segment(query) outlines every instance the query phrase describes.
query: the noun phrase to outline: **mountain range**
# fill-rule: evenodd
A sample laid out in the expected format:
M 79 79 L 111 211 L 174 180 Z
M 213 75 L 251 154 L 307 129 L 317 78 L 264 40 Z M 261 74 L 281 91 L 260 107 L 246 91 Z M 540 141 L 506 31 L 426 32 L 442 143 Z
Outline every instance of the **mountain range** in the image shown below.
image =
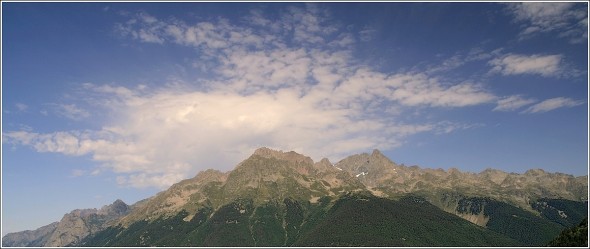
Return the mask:
M 120 200 L 99 209 L 78 209 L 67 214 L 59 221 L 32 231 L 10 233 L 2 238 L 2 246 L 282 246 L 543 246 L 556 238 L 562 231 L 576 226 L 588 216 L 588 176 L 575 177 L 567 174 L 546 172 L 541 169 L 530 169 L 523 174 L 509 173 L 493 169 L 487 169 L 479 173 L 462 172 L 453 168 L 448 170 L 423 168 L 396 164 L 378 151 L 350 156 L 334 164 L 325 158 L 317 162 L 306 156 L 292 151 L 285 152 L 262 147 L 228 173 L 211 169 L 199 172 L 195 177 L 181 181 L 154 196 L 129 206 Z

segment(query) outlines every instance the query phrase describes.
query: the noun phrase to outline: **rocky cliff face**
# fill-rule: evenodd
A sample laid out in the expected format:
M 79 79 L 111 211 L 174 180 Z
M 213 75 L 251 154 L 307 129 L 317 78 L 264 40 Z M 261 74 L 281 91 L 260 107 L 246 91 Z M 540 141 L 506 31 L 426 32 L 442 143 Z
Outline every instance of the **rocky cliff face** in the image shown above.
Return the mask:
M 202 203 L 213 205 L 208 197 L 217 195 L 219 188 L 226 180 L 228 174 L 213 169 L 209 169 L 198 173 L 195 177 L 181 181 L 173 185 L 167 190 L 159 193 L 152 197 L 137 204 L 129 214 L 121 219 L 119 223 L 125 226 L 131 223 L 142 220 L 152 220 L 164 216 L 174 215 L 181 210 L 186 210 L 193 215 L 200 208 Z
M 55 222 L 48 225 L 44 226 L 32 231 L 30 230 L 20 232 L 10 233 L 6 234 L 2 239 L 2 246 L 15 247 L 39 247 L 44 246 L 57 227 L 59 222 Z
M 83 238 L 91 234 L 98 232 L 111 225 L 113 221 L 117 220 L 130 212 L 130 207 L 121 200 L 117 200 L 110 205 L 106 205 L 99 209 L 77 209 L 67 214 L 59 221 L 32 231 L 26 231 L 17 233 L 7 234 L 2 241 L 2 246 L 31 246 L 38 247 L 42 246 L 53 247 L 59 247 L 66 246 L 77 243 Z

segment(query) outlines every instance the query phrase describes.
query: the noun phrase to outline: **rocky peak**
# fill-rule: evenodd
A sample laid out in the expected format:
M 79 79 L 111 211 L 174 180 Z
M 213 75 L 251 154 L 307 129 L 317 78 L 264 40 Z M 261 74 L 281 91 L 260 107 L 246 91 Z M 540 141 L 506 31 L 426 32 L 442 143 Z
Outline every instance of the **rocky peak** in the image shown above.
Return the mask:
M 124 206 L 128 205 L 123 201 L 120 199 L 118 199 L 114 201 L 111 205 L 116 206 L 126 205 Z
M 453 168 L 449 168 L 448 173 L 452 175 L 460 175 L 462 173 L 459 169 L 452 167 Z
M 60 247 L 69 245 L 73 243 L 77 243 L 84 237 L 102 230 L 112 222 L 127 214 L 131 211 L 130 207 L 121 200 L 118 199 L 111 204 L 103 206 L 100 210 L 94 208 L 90 209 L 77 209 L 63 216 L 63 217 L 56 226 L 55 230 L 49 235 L 44 246 L 51 247 Z
M 324 158 L 323 158 L 317 163 L 332 167 L 332 163 L 328 160 L 330 159 Z
M 284 160 L 295 163 L 301 163 L 314 164 L 313 160 L 311 158 L 295 152 L 293 151 L 288 152 L 284 152 L 281 150 L 276 150 L 270 149 L 266 147 L 263 147 L 258 149 L 252 154 L 259 156 L 267 158 L 275 158 L 280 160 Z
M 529 176 L 542 176 L 546 174 L 547 174 L 544 170 L 540 169 L 529 169 L 531 170 L 527 170 L 524 174 L 524 175 Z
M 337 167 L 353 172 L 360 173 L 370 171 L 384 171 L 393 170 L 397 165 L 384 155 L 378 150 L 374 149 L 371 155 L 365 153 L 353 155 L 346 158 L 342 160 L 337 163 Z
M 371 155 L 372 158 L 386 158 L 385 155 L 382 154 L 378 149 L 374 149 Z
M 387 179 L 390 179 L 397 176 L 403 168 L 398 166 L 381 153 L 379 150 L 375 149 L 371 154 L 365 153 L 353 155 L 346 158 L 338 162 L 335 166 L 342 169 L 353 177 L 360 180 L 366 187 L 374 187 L 378 186 Z
M 497 174 L 497 173 L 502 172 L 504 172 L 496 169 L 491 168 L 487 168 L 479 173 L 482 175 Z
M 43 247 L 51 235 L 52 235 L 56 228 L 59 222 L 54 222 L 50 224 L 39 228 L 35 230 L 29 230 L 13 233 L 9 233 L 5 235 L 2 239 L 2 247 Z
M 130 209 L 130 208 L 126 203 L 119 199 L 115 200 L 112 204 L 103 206 L 98 212 L 97 214 L 101 215 L 112 216 L 120 216 L 126 214 Z
M 65 215 L 68 215 L 66 216 L 79 217 L 87 217 L 93 214 L 95 214 L 99 211 L 95 208 L 90 208 L 92 209 L 76 209 Z
M 208 170 L 201 171 L 193 178 L 197 183 L 201 183 L 214 181 L 223 182 L 227 179 L 227 174 L 215 169 L 206 169 Z
M 335 170 L 335 169 L 332 164 L 327 158 L 324 158 L 319 161 L 320 162 L 315 163 L 314 167 L 319 170 L 323 172 L 327 172 Z
M 506 178 L 509 174 L 503 171 L 495 169 L 488 168 L 483 171 L 479 173 L 479 176 L 483 178 L 491 181 L 498 185 L 502 183 Z
M 257 149 L 256 149 L 253 154 L 253 155 L 257 155 L 265 157 L 266 156 L 272 155 L 280 151 L 275 150 L 266 147 L 262 147 Z M 283 153 L 282 152 L 282 151 L 279 152 Z

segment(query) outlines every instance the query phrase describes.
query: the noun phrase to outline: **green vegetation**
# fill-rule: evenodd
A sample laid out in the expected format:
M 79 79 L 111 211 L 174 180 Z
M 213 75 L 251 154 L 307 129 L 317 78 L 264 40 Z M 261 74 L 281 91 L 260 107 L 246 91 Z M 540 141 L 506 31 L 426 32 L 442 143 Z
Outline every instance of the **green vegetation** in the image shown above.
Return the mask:
M 535 210 L 539 211 L 542 217 L 546 219 L 560 224 L 564 227 L 572 227 L 577 225 L 587 216 L 588 210 L 588 205 L 587 203 L 568 200 L 562 199 L 555 199 L 541 198 L 531 205 Z
M 255 242 L 254 246 L 266 246 L 264 247 L 282 245 L 284 244 L 286 236 L 286 233 L 282 226 L 282 219 L 279 218 L 280 214 L 279 206 L 272 204 L 268 204 L 266 205 L 260 206 L 255 209 L 254 213 L 250 219 L 251 224 L 252 236 Z
M 333 201 L 328 197 L 321 198 L 316 204 L 302 203 L 292 199 L 285 199 L 282 203 L 271 202 L 255 207 L 251 199 L 239 199 L 214 211 L 210 208 L 203 208 L 189 221 L 182 220 L 189 215 L 185 210 L 173 217 L 157 219 L 151 222 L 145 221 L 136 222 L 127 228 L 119 227 L 111 227 L 85 239 L 79 246 L 520 246 L 525 244 L 477 226 L 441 210 L 422 199 L 417 197 L 409 197 L 396 201 L 374 197 L 368 194 L 346 195 Z
M 555 237 L 563 228 L 563 226 L 551 220 L 546 219 L 530 212 L 515 206 L 486 197 L 467 197 L 460 195 L 444 195 L 442 201 L 446 203 L 456 201 L 457 205 L 455 211 L 462 214 L 475 215 L 479 215 L 483 214 L 488 220 L 485 225 L 487 229 L 491 230 L 530 246 L 541 246 L 546 244 L 550 239 Z
M 250 223 L 249 218 L 252 214 L 254 210 L 252 199 L 239 199 L 229 204 L 224 206 L 215 212 L 213 216 L 188 235 L 186 241 L 183 245 L 189 246 L 254 246 L 255 242 L 250 230 Z
M 285 228 L 286 236 L 285 245 L 290 245 L 298 238 L 301 226 L 303 222 L 304 216 L 304 211 L 301 205 L 296 201 L 289 199 L 285 199 L 284 202 L 286 210 L 285 217 Z
M 574 227 L 565 230 L 560 233 L 560 235 L 548 243 L 548 246 L 555 247 L 588 247 L 588 219 L 586 216 L 581 223 Z
M 520 246 L 525 245 L 517 241 L 480 227 L 458 217 L 441 210 L 421 198 L 411 196 L 395 201 L 367 195 L 347 195 L 337 200 L 313 229 L 301 237 L 293 246 L 431 246 Z

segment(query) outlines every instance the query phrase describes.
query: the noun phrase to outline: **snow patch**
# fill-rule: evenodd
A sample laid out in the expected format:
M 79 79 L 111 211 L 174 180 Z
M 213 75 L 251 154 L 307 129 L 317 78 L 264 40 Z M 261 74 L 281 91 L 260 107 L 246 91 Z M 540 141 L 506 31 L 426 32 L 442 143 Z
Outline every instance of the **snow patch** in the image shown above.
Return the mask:
M 356 175 L 356 177 L 358 177 L 362 175 L 363 176 L 368 174 L 368 172 L 362 172 Z

